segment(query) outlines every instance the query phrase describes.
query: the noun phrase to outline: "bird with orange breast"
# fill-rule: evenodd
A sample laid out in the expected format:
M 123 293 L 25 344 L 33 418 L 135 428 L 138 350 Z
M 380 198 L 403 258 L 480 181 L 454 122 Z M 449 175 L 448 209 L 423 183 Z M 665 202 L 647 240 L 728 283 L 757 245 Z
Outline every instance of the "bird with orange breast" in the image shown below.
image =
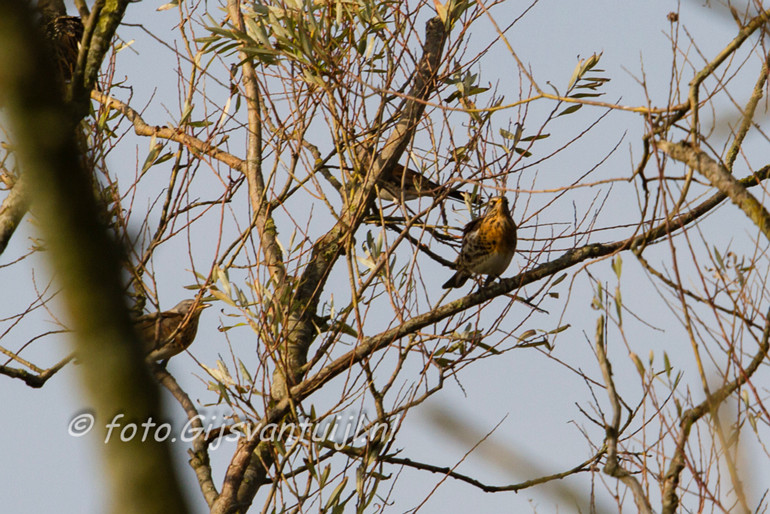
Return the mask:
M 442 287 L 445 289 L 461 287 L 472 275 L 487 275 L 486 285 L 499 276 L 507 269 L 514 255 L 517 241 L 517 227 L 511 216 L 507 198 L 503 196 L 498 196 L 490 200 L 485 214 L 473 220 L 464 227 L 461 250 L 455 262 L 456 272 Z

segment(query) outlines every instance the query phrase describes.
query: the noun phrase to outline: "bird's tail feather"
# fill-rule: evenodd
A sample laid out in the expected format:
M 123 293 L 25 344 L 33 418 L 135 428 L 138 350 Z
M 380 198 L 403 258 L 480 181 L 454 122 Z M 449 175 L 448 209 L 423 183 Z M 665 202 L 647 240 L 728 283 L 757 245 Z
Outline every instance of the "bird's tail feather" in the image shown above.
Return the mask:
M 443 284 L 442 288 L 444 289 L 457 288 L 462 287 L 469 277 L 469 275 L 462 271 L 457 271 L 447 282 Z

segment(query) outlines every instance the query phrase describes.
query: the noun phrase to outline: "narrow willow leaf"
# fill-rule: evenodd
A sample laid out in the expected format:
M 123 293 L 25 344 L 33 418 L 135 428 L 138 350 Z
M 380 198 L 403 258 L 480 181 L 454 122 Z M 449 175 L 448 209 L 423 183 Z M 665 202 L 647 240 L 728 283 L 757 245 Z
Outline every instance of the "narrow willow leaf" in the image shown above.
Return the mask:
M 525 340 L 533 336 L 538 332 L 534 329 L 530 329 L 519 335 L 518 338 L 520 340 Z
M 513 149 L 515 152 L 521 155 L 526 158 L 526 157 L 530 157 L 532 155 L 531 152 L 528 151 L 524 149 L 518 147 Z
M 163 11 L 175 8 L 179 6 L 179 0 L 173 0 L 170 2 L 162 5 L 155 10 L 159 11 Z
M 544 134 L 532 136 L 530 136 L 521 139 L 522 142 L 526 142 L 538 140 L 543 139 L 550 137 L 550 133 L 546 134 Z
M 557 334 L 562 332 L 570 328 L 571 327 L 570 323 L 565 325 L 561 326 L 546 333 L 549 334 Z
M 629 357 L 635 365 L 639 374 L 642 379 L 644 379 L 645 375 L 645 369 L 643 364 L 636 353 L 630 351 L 629 356 Z
M 619 253 L 618 255 L 616 255 L 612 262 L 612 266 L 615 273 L 618 279 L 622 278 L 621 277 L 622 267 L 622 259 Z
M 158 143 L 153 145 L 150 150 L 142 167 L 141 174 L 143 174 L 154 164 L 156 159 L 162 150 L 165 145 Z
M 570 114 L 575 112 L 581 108 L 582 108 L 582 104 L 577 104 L 569 107 L 565 109 L 560 113 L 555 117 L 557 117 Z
M 324 511 L 328 510 L 334 505 L 338 504 L 340 495 L 344 489 L 347 484 L 348 477 L 345 477 L 337 487 L 335 488 L 326 504 Z

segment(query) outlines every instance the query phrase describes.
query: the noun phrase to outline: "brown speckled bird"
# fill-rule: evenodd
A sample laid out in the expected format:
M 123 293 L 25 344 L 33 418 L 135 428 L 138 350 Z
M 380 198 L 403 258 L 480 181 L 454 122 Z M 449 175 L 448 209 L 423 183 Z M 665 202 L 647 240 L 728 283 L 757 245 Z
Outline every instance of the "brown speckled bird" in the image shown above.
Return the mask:
M 508 267 L 514 255 L 517 241 L 517 227 L 510 214 L 507 197 L 499 196 L 490 200 L 485 214 L 469 223 L 464 227 L 461 251 L 455 262 L 457 272 L 442 286 L 444 289 L 461 287 L 472 275 L 488 275 L 487 284 L 495 278 L 500 276 Z
M 436 196 L 443 193 L 447 188 L 432 181 L 420 173 L 406 167 L 398 163 L 392 170 L 392 172 L 382 175 L 377 184 L 379 191 L 378 195 L 382 200 L 394 202 L 410 201 L 423 196 Z M 464 202 L 463 194 L 454 190 L 449 190 L 447 196 Z
M 45 25 L 45 34 L 50 43 L 55 59 L 60 71 L 60 76 L 65 83 L 71 79 L 78 60 L 80 45 L 83 35 L 84 27 L 80 17 L 72 16 L 55 16 L 48 21 Z
M 134 322 L 145 343 L 145 350 L 148 360 L 156 361 L 165 360 L 180 353 L 189 347 L 194 340 L 196 335 L 201 311 L 211 305 L 198 303 L 188 318 L 188 313 L 195 304 L 195 300 L 188 299 L 180 302 L 171 310 L 143 315 Z

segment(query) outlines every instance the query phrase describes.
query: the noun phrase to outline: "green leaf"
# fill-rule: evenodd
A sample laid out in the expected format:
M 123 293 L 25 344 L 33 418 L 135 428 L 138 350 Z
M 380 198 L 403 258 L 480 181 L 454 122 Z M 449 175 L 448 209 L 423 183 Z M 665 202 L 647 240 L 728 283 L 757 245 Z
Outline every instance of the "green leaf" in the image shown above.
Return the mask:
M 519 154 L 526 158 L 526 157 L 530 157 L 532 155 L 531 152 L 528 151 L 524 149 L 516 147 L 517 148 L 513 148 L 514 151 Z
M 323 489 L 323 488 L 326 483 L 331 471 L 331 467 L 332 466 L 329 465 L 325 466 L 321 474 L 318 478 L 319 488 Z
M 741 391 L 740 395 L 747 409 L 751 408 L 750 397 L 748 391 L 744 389 L 744 390 Z
M 574 99 L 584 98 L 588 98 L 604 96 L 604 93 L 577 93 L 575 94 L 569 95 L 570 98 L 576 98 Z
M 552 283 L 552 287 L 558 284 L 564 280 L 567 276 L 567 273 L 565 273 L 560 276 Z
M 369 41 L 367 36 L 363 37 L 361 37 L 355 46 L 355 47 L 357 51 L 360 55 L 365 55 L 367 49 L 369 44 Z
M 316 74 L 307 69 L 304 69 L 302 74 L 304 78 L 307 83 L 316 85 L 324 89 L 326 85 L 323 79 Z
M 575 67 L 568 83 L 568 90 L 572 88 L 579 78 L 582 70 L 582 65 L 584 61 L 580 60 Z
M 210 293 L 218 300 L 222 301 L 231 306 L 237 307 L 229 295 L 224 294 L 224 293 L 217 289 L 211 288 Z
M 207 37 L 203 37 L 195 38 L 194 40 L 195 42 L 203 44 L 212 43 L 220 40 L 221 38 L 218 36 L 205 36 Z
M 335 488 L 325 506 L 324 511 L 330 509 L 333 505 L 338 504 L 339 498 L 347 483 L 348 477 L 345 477 L 337 487 Z
M 233 407 L 231 400 L 230 400 L 228 391 L 224 384 L 217 382 L 217 389 L 220 395 L 220 399 L 225 401 L 230 407 Z
M 597 292 L 592 300 L 591 307 L 595 310 L 603 310 L 603 289 L 601 283 L 597 283 Z
M 233 30 L 229 30 L 218 26 L 207 26 L 206 29 L 214 34 L 232 39 L 237 39 Z
M 268 34 L 263 25 L 255 21 L 253 17 L 246 17 L 245 22 L 248 34 L 257 42 L 268 49 L 272 49 Z
M 550 137 L 550 133 L 546 134 L 545 134 L 530 136 L 521 139 L 522 142 L 526 142 L 538 140 L 543 139 Z
M 150 150 L 144 163 L 142 167 L 141 174 L 144 174 L 154 163 L 164 146 L 162 143 L 157 143 L 152 145 Z
M 590 87 L 592 89 L 598 86 L 597 82 L 605 82 L 609 80 L 605 78 L 585 77 L 586 74 L 593 70 L 596 73 L 605 71 L 598 69 L 594 69 L 599 62 L 602 54 L 596 54 L 595 53 L 587 59 L 579 60 L 570 78 L 568 85 L 568 90 L 571 90 L 580 80 L 588 80 L 594 82 Z
M 115 44 L 115 52 L 116 54 L 130 47 L 135 43 L 135 39 L 131 39 L 131 40 L 124 42 L 119 42 Z M 113 82 L 113 86 L 115 85 Z
M 582 108 L 582 104 L 577 104 L 566 108 L 560 113 L 555 117 L 558 117 L 570 114 L 575 112 L 581 108 Z
M 538 332 L 534 329 L 530 329 L 519 335 L 517 338 L 521 341 L 525 340 L 533 336 Z
M 571 327 L 570 323 L 565 325 L 561 326 L 546 333 L 549 334 L 557 334 L 562 332 L 566 330 Z
M 175 154 L 170 152 L 168 152 L 156 159 L 153 165 L 157 165 L 162 163 L 172 158 Z
M 230 330 L 231 329 L 244 326 L 249 326 L 245 323 L 237 323 L 233 325 L 223 326 L 222 326 L 217 329 L 221 332 L 226 332 Z
M 439 367 L 444 368 L 450 367 L 453 362 L 452 360 L 444 358 L 434 358 L 433 360 Z
M 506 139 L 512 140 L 516 140 L 516 135 L 504 129 L 500 128 L 499 131 L 502 137 Z
M 551 346 L 546 338 L 539 339 L 541 340 L 526 343 L 522 343 L 517 346 L 520 348 L 530 348 L 535 347 L 544 346 L 550 350 Z
M 252 46 L 243 46 L 241 49 L 245 54 L 252 58 L 259 60 L 262 64 L 269 65 L 274 65 L 280 61 L 275 57 L 282 55 L 280 52 L 270 49 L 261 48 Z M 224 53 L 222 50 L 218 53 Z
M 480 341 L 478 341 L 475 345 L 491 353 L 492 354 L 497 355 L 501 352 L 492 347 Z
M 242 307 L 247 307 L 250 303 L 243 292 L 239 289 L 234 286 L 236 293 L 239 302 Z
M 617 254 L 613 260 L 612 263 L 612 267 L 618 279 L 622 278 L 621 277 L 622 267 L 622 259 L 620 255 L 621 254 Z
M 179 122 L 180 125 L 183 125 L 188 121 L 192 111 L 194 107 L 194 104 L 188 104 L 185 108 Z
M 358 332 L 354 328 L 347 324 L 342 322 L 338 322 L 334 324 L 335 329 L 337 329 L 343 334 L 345 334 L 358 339 Z
M 376 264 L 370 258 L 366 257 L 357 256 L 357 260 L 371 271 L 375 269 L 376 268 Z
M 470 88 L 470 89 L 466 94 L 467 97 L 474 96 L 487 91 L 490 89 L 488 88 L 475 86 Z
M 586 70 L 589 70 L 593 68 L 599 61 L 603 53 L 604 52 L 600 52 L 597 56 L 597 54 L 592 55 L 592 56 L 586 66 Z
M 716 247 L 715 245 L 714 249 L 714 253 L 717 264 L 720 270 L 724 270 L 725 268 L 723 260 L 720 253 Z
M 180 0 L 173 0 L 170 2 L 162 5 L 155 10 L 159 11 L 163 11 L 171 9 L 179 6 L 179 4 Z
M 228 297 L 228 298 L 232 297 L 232 291 L 227 272 L 226 270 L 219 267 L 220 266 L 215 266 L 212 272 L 212 277 L 216 282 L 221 284 L 222 288 Z
M 238 359 L 239 369 L 241 375 L 245 380 L 248 383 L 252 383 L 253 381 L 252 377 L 243 363 L 240 359 Z
M 224 383 L 229 383 L 234 382 L 225 363 L 221 359 L 217 359 L 217 369 L 219 373 L 215 378 L 219 380 Z

